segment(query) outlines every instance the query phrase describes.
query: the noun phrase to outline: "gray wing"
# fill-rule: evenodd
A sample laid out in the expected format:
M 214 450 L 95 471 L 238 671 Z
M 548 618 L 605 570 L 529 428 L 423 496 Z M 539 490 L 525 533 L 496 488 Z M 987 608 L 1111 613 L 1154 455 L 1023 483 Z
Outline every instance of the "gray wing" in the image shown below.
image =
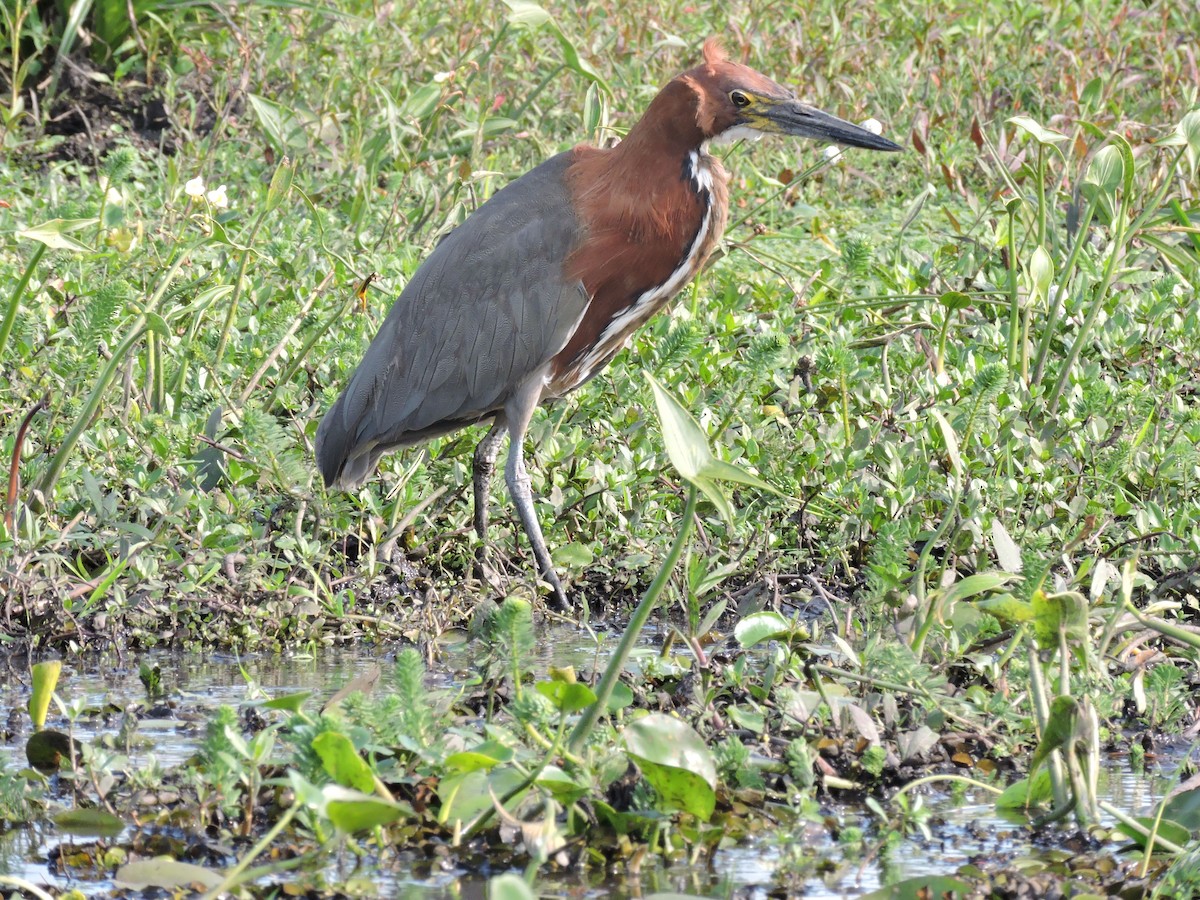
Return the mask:
M 467 425 L 501 408 L 514 389 L 564 347 L 587 305 L 583 284 L 564 276 L 565 261 L 582 236 L 564 180 L 570 154 L 557 155 L 499 191 L 438 245 L 399 296 L 344 392 L 323 419 L 317 433 L 317 459 L 326 483 L 357 484 L 368 478 L 383 452 Z

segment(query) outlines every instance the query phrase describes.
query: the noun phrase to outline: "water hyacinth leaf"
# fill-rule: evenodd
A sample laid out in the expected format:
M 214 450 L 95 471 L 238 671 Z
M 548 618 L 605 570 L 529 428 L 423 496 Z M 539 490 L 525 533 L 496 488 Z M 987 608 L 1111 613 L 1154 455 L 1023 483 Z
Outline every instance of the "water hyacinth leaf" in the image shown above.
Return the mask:
M 329 731 L 319 734 L 312 742 L 312 747 L 321 759 L 324 770 L 337 784 L 365 792 L 374 790 L 375 781 L 370 767 L 359 755 L 350 739 L 342 733 Z
M 1046 146 L 1053 146 L 1068 140 L 1067 136 L 1051 129 L 1046 128 L 1032 118 L 1025 116 L 1017 116 L 1007 119 L 1008 123 L 1025 132 L 1037 142 Z
M 357 833 L 392 823 L 413 814 L 411 808 L 406 804 L 350 789 L 337 785 L 327 785 L 322 790 L 325 800 L 325 813 L 334 826 L 344 833 Z
M 536 895 L 527 883 L 519 875 L 509 873 L 489 879 L 487 889 L 488 900 L 536 900 Z
M 631 689 L 627 685 L 619 681 L 614 685 L 607 702 L 607 711 L 611 713 L 629 706 L 634 702 L 634 695 Z
M 114 837 L 125 829 L 125 821 L 101 808 L 67 810 L 53 816 L 54 823 L 61 830 L 72 834 L 105 837 Z
M 455 822 L 464 823 L 474 820 L 480 813 L 493 808 L 493 795 L 498 798 L 506 797 L 524 783 L 526 776 L 510 765 L 487 772 L 479 770 L 443 778 L 438 786 L 437 793 L 442 805 L 438 815 L 439 823 L 453 828 Z M 518 803 L 527 791 L 521 791 L 508 802 Z
M 558 711 L 567 714 L 577 712 L 596 702 L 596 695 L 590 688 L 583 684 L 558 681 L 544 681 L 537 684 L 535 688 L 540 694 L 550 700 Z
M 743 649 L 748 648 L 769 640 L 786 640 L 793 632 L 795 624 L 780 613 L 772 611 L 764 611 L 745 616 L 735 626 L 733 635 Z
M 78 760 L 82 747 L 78 741 L 74 741 L 66 734 L 53 730 L 43 729 L 30 736 L 26 744 L 26 757 L 31 767 L 43 773 L 53 773 L 65 766 L 71 766 L 72 751 Z
M 573 804 L 587 794 L 589 789 L 586 784 L 581 784 L 557 766 L 549 765 L 543 769 L 535 782 L 539 787 L 550 792 L 557 801 L 565 805 Z
M 63 666 L 61 660 L 47 660 L 36 664 L 32 668 L 32 689 L 27 708 L 33 724 L 36 729 L 44 728 L 49 706 Z
M 715 807 L 716 770 L 712 755 L 701 737 L 685 722 L 656 712 L 627 725 L 623 733 L 628 754 L 668 808 L 686 811 L 704 820 L 709 820 Z
M 18 230 L 16 236 L 40 242 L 51 249 L 60 249 L 91 253 L 94 249 L 68 236 L 72 232 L 94 227 L 100 220 L 96 217 L 75 219 L 53 219 L 31 228 Z
M 120 867 L 113 878 L 117 886 L 137 891 L 154 887 L 166 890 L 185 889 L 199 887 L 206 890 L 210 890 L 224 883 L 224 874 L 189 863 L 162 858 L 131 862 Z

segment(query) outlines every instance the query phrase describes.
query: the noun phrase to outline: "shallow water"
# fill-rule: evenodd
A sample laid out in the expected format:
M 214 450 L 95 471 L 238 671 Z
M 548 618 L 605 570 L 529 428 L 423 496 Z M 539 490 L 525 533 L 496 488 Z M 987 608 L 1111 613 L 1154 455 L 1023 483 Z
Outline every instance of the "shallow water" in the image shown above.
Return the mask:
M 990 793 L 969 790 L 925 793 L 923 802 L 937 814 L 931 824 L 932 842 L 914 836 L 867 859 L 846 858 L 822 824 L 780 830 L 717 853 L 709 866 L 647 867 L 636 880 L 581 884 L 575 876 L 550 877 L 538 883 L 542 889 L 574 896 L 634 896 L 665 890 L 709 896 L 765 897 L 798 846 L 804 863 L 818 856 L 837 862 L 819 877 L 801 868 L 787 882 L 793 891 L 814 898 L 852 898 L 903 878 L 930 873 L 949 874 L 973 859 L 1034 853 L 1033 832 L 1015 819 L 1010 821 L 995 814 Z M 118 731 L 122 708 L 146 699 L 137 671 L 142 662 L 158 667 L 172 707 L 167 718 L 142 718 L 138 732 L 150 739 L 147 748 L 131 754 L 129 767 L 170 769 L 184 763 L 199 747 L 209 709 L 305 690 L 315 693 L 308 706 L 315 707 L 345 683 L 380 661 L 386 667 L 392 654 L 368 647 L 355 651 L 325 651 L 318 657 L 237 657 L 221 654 L 137 654 L 124 665 L 119 661 L 65 663 L 57 694 L 92 709 L 112 709 L 109 716 L 89 715 L 74 735 L 85 742 Z M 0 834 L 0 871 L 51 889 L 79 888 L 86 893 L 104 893 L 112 887 L 108 882 L 72 882 L 49 873 L 47 856 L 64 838 L 50 824 Z M 487 871 L 434 870 L 422 860 L 413 860 L 412 878 L 397 878 L 396 871 L 364 873 L 385 895 L 484 897 Z M 1168 770 L 1150 768 L 1145 775 L 1133 774 L 1123 762 L 1111 761 L 1102 774 L 1102 795 L 1123 810 L 1146 813 L 1168 787 Z M 595 663 L 594 643 L 578 632 L 563 630 L 539 642 L 538 668 L 551 664 L 589 670 Z M 28 671 L 20 660 L 0 661 L 0 710 L 24 709 L 28 696 Z M 435 680 L 448 684 L 469 667 L 468 644 L 447 647 Z M 867 809 L 843 804 L 821 810 L 844 826 L 870 827 L 873 821 Z M 0 761 L 9 769 L 25 765 L 23 746 L 27 732 L 0 746 Z M 66 719 L 52 707 L 49 727 L 66 730 Z

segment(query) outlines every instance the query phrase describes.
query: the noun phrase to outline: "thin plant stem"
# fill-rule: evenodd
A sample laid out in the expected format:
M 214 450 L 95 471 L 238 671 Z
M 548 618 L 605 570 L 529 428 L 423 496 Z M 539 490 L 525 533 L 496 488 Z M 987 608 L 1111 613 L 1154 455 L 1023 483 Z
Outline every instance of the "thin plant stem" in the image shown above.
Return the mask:
M 635 609 L 616 649 L 595 692 L 597 699 L 585 711 L 573 731 L 567 745 L 569 752 L 578 755 L 595 727 L 610 698 L 626 662 L 649 617 L 656 607 L 670 577 L 681 557 L 694 527 L 694 516 L 698 498 L 698 489 L 689 483 L 687 498 L 679 531 L 654 580 Z

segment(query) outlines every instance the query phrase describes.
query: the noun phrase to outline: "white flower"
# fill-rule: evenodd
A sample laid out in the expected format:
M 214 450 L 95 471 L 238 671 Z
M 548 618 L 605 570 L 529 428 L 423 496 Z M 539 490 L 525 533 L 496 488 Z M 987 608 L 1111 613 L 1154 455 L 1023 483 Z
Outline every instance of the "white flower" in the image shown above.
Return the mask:
M 832 164 L 840 162 L 842 155 L 842 149 L 835 145 L 829 145 L 824 148 L 823 154 L 825 161 Z
M 876 135 L 881 135 L 883 130 L 882 124 L 876 118 L 869 118 L 860 123 L 860 126 L 865 130 Z
M 205 196 L 209 203 L 216 208 L 223 209 L 229 207 L 229 201 L 226 192 L 226 184 L 221 184 L 218 188 L 208 191 Z
M 189 197 L 196 199 L 203 197 L 205 193 L 205 188 L 202 177 L 198 176 L 186 182 L 184 190 Z

